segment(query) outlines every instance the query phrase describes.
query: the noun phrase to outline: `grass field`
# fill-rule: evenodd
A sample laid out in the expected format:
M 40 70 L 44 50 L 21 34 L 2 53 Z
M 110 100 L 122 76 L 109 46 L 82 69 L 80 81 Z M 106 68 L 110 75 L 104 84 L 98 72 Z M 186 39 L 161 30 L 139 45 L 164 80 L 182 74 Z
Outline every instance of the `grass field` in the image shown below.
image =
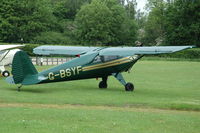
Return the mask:
M 16 85 L 8 85 L 2 77 L 0 80 L 0 133 L 10 133 L 17 132 L 24 133 L 28 132 L 33 133 L 39 132 L 46 133 L 56 132 L 79 133 L 83 132 L 108 133 L 178 133 L 200 133 L 200 73 L 200 62 L 178 61 L 148 61 L 144 60 L 137 63 L 133 68 L 131 74 L 125 73 L 124 74 L 126 81 L 135 83 L 135 92 L 125 92 L 123 87 L 117 80 L 112 77 L 109 78 L 108 83 L 108 89 L 98 89 L 98 81 L 95 79 L 67 82 L 29 86 L 23 86 L 21 92 L 16 92 Z M 37 67 L 40 71 L 48 67 Z

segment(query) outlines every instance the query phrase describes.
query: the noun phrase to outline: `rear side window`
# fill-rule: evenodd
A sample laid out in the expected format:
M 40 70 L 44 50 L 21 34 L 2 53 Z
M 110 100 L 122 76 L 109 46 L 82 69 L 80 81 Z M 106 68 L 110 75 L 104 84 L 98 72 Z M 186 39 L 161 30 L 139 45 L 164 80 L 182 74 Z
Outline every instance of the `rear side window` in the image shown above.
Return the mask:
M 98 56 L 94 59 L 93 63 L 99 63 L 111 61 L 117 59 L 121 58 L 119 57 L 121 56 Z
M 101 58 L 102 62 L 106 62 L 114 60 L 119 58 L 119 56 L 101 56 Z

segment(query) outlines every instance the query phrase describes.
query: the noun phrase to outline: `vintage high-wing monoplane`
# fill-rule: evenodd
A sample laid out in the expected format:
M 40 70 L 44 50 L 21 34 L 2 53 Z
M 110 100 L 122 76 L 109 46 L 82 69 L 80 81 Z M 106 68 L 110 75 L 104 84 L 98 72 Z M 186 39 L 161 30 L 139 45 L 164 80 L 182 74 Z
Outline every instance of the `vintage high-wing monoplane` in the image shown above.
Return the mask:
M 99 84 L 99 88 L 107 88 L 107 82 L 108 76 L 114 76 L 121 84 L 125 86 L 125 91 L 133 91 L 135 86 L 131 83 L 127 83 L 124 79 L 121 73 L 129 71 L 135 63 L 145 55 L 150 54 L 156 54 L 171 53 L 190 48 L 194 46 L 164 46 L 142 47 L 89 47 L 57 46 L 40 46 L 39 49 L 34 49 L 35 52 L 43 54 L 48 53 L 54 54 L 59 53 L 64 53 L 68 55 L 73 55 L 77 57 L 68 62 L 38 73 L 36 69 L 33 65 L 26 53 L 23 51 L 19 51 L 15 54 L 12 65 L 12 72 L 13 76 L 6 79 L 8 83 L 16 84 L 20 84 L 18 91 L 22 85 L 28 85 L 48 83 L 74 80 L 94 78 L 102 78 L 102 80 Z
M 25 45 L 0 45 L 0 74 L 4 76 L 4 77 L 8 77 L 10 75 L 9 71 L 5 70 L 5 67 L 3 66 L 9 65 L 11 64 L 14 56 L 17 51 L 21 51 L 20 50 L 16 48 L 22 47 Z

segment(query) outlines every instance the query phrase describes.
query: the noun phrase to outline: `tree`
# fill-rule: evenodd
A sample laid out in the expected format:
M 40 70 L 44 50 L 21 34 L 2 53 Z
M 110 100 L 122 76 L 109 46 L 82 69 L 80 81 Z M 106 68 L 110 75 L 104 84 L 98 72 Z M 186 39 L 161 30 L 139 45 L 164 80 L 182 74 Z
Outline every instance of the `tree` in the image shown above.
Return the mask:
M 86 43 L 92 44 L 92 43 L 96 44 L 101 43 L 99 44 L 104 44 L 110 42 L 112 39 L 112 37 L 110 29 L 111 25 L 110 20 L 112 16 L 112 14 L 111 12 L 104 2 L 102 2 L 95 0 L 90 4 L 84 5 L 78 13 L 76 18 L 77 26 L 77 32 L 79 39 L 80 37 L 81 43 L 87 42 Z
M 166 43 L 172 45 L 195 45 L 200 46 L 200 1 L 198 0 L 189 1 L 185 0 L 177 0 L 175 1 L 170 3 L 168 6 L 166 13 Z
M 129 18 L 131 19 L 135 19 L 136 11 L 135 9 L 137 4 L 136 1 L 137 0 L 125 0 L 127 1 L 127 5 L 125 5 L 126 10 Z
M 60 0 L 58 1 L 53 1 L 52 5 L 53 4 L 54 5 L 53 8 L 53 14 L 59 19 L 69 19 L 74 20 L 75 17 L 78 11 L 79 9 L 80 11 L 81 6 L 87 3 L 89 3 L 92 1 L 90 0 Z
M 36 36 L 32 41 L 31 39 L 31 43 L 42 44 L 63 44 L 68 45 L 72 44 L 72 41 L 70 40 L 73 40 L 66 35 L 62 33 L 58 32 L 54 32 L 48 31 L 50 32 L 42 32 L 40 35 Z
M 78 38 L 80 39 L 81 43 L 88 44 L 98 44 L 113 45 L 117 45 L 129 43 L 131 41 L 132 43 L 135 39 L 135 36 L 136 26 L 134 22 L 129 20 L 126 14 L 126 12 L 124 8 L 119 2 L 120 1 L 112 0 L 93 0 L 91 4 L 84 5 L 78 13 L 76 17 L 77 31 Z
M 36 36 L 42 32 L 45 31 L 49 30 L 56 27 L 55 19 L 52 14 L 50 6 L 47 0 L 34 0 L 30 1 L 24 0 L 17 1 L 19 0 L 1 0 L 0 3 L 0 22 L 1 20 L 0 27 L 0 40 L 4 42 L 19 42 L 23 41 L 24 42 L 28 42 L 31 40 Z
M 165 37 L 165 28 L 164 30 L 165 22 L 165 17 L 166 3 L 162 0 L 149 0 L 147 5 L 150 10 L 149 14 L 147 18 L 147 21 L 145 25 L 145 33 L 144 42 L 149 45 L 154 45 L 159 42 L 157 41 L 159 40 L 163 41 Z
M 147 19 L 147 15 L 143 12 L 142 12 L 139 10 L 141 9 L 137 10 L 135 18 L 138 26 L 138 31 L 137 32 L 138 36 L 137 39 L 141 42 L 143 42 L 144 37 L 145 33 L 144 29 Z

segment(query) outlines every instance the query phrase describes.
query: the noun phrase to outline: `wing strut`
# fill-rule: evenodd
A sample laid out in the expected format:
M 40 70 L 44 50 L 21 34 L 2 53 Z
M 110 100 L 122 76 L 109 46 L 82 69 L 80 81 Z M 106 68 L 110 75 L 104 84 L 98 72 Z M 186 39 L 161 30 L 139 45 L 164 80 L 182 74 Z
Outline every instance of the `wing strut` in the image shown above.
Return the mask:
M 10 51 L 9 49 L 5 55 L 4 55 L 0 61 L 1 63 L 6 56 L 7 56 Z

